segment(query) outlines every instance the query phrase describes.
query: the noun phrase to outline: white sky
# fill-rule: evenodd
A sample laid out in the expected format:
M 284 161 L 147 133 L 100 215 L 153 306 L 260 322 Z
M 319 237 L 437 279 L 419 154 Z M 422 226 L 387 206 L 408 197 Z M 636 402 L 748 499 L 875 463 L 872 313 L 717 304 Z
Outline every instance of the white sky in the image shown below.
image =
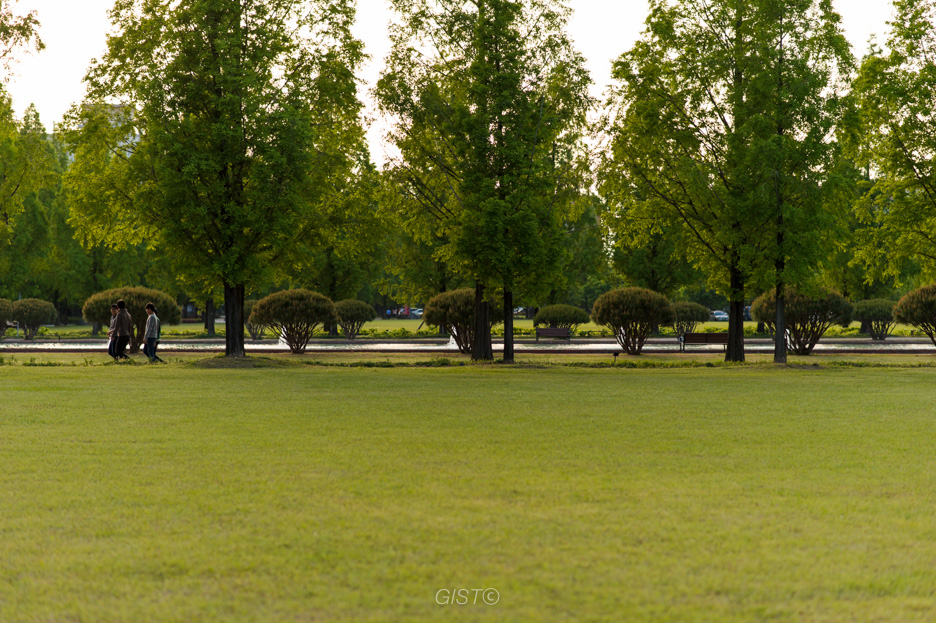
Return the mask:
M 43 122 L 49 129 L 60 120 L 71 104 L 80 101 L 85 93 L 82 80 L 90 60 L 101 55 L 106 47 L 105 35 L 109 29 L 107 13 L 114 0 L 20 0 L 14 7 L 17 13 L 36 9 L 41 25 L 40 33 L 47 47 L 43 52 L 30 56 L 22 56 L 7 87 L 13 96 L 15 109 L 21 113 L 31 102 L 36 104 Z M 587 59 L 595 86 L 595 95 L 600 95 L 610 80 L 610 61 L 629 48 L 641 30 L 647 13 L 646 0 L 569 0 L 575 12 L 569 31 L 578 48 Z M 887 22 L 892 12 L 890 0 L 835 0 L 835 6 L 842 16 L 846 32 L 859 58 L 865 52 L 869 37 L 875 35 L 883 42 Z M 372 86 L 378 75 L 388 48 L 386 25 L 391 18 L 387 0 L 358 0 L 358 18 L 356 35 L 364 41 L 371 60 L 360 77 Z M 379 144 L 380 124 L 376 123 L 370 132 L 373 158 L 378 162 L 384 161 L 384 150 Z

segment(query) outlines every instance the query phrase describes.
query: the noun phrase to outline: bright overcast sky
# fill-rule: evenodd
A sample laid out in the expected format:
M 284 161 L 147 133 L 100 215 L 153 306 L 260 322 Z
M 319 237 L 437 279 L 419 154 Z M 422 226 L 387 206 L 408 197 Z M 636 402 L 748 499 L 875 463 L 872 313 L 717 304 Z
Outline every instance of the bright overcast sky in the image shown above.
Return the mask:
M 71 104 L 81 100 L 84 93 L 82 79 L 90 60 L 101 55 L 105 47 L 105 35 L 109 28 L 107 13 L 114 0 L 19 0 L 15 8 L 18 13 L 36 9 L 41 25 L 40 32 L 47 48 L 39 54 L 25 57 L 14 68 L 14 75 L 8 85 L 17 111 L 21 112 L 31 103 L 35 103 L 47 128 L 58 122 Z M 595 94 L 600 95 L 610 78 L 610 61 L 628 48 L 638 36 L 647 12 L 646 0 L 570 0 L 575 13 L 570 26 L 570 33 L 578 48 L 586 58 L 595 83 Z M 864 53 L 869 36 L 876 35 L 882 41 L 886 23 L 892 12 L 890 0 L 836 0 L 835 5 L 842 16 L 846 32 L 859 57 Z M 371 86 L 379 73 L 387 49 L 386 25 L 390 18 L 389 3 L 385 0 L 358 0 L 357 36 L 364 41 L 371 60 L 361 77 Z M 383 162 L 383 149 L 378 145 L 379 125 L 371 131 L 373 158 Z

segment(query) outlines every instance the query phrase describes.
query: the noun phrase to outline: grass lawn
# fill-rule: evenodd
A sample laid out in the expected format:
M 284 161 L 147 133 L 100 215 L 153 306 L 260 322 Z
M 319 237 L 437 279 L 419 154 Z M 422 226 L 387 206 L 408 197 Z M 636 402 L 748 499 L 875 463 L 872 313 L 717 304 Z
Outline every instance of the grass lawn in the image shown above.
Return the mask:
M 309 358 L 273 357 L 265 369 L 207 369 L 187 355 L 168 365 L 0 366 L 0 622 L 380 621 L 825 621 L 931 621 L 936 619 L 936 424 L 936 369 L 751 366 L 679 369 L 594 369 L 557 366 L 531 367 L 348 368 L 298 365 Z M 439 589 L 497 589 L 496 605 L 438 605 Z M 86 363 L 86 355 L 41 355 L 39 361 Z M 889 357 L 887 361 L 928 362 L 933 358 Z M 831 361 L 813 356 L 797 363 Z

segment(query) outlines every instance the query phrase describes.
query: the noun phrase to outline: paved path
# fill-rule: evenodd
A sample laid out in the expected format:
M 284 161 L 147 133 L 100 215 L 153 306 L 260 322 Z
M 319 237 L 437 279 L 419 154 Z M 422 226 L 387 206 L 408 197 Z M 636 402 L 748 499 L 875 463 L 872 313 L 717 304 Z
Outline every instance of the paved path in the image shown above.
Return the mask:
M 453 342 L 436 339 L 385 340 L 363 339 L 352 341 L 336 339 L 322 339 L 310 341 L 307 352 L 430 353 L 455 353 L 457 349 Z M 865 338 L 830 338 L 822 341 L 814 348 L 816 353 L 842 353 L 865 354 L 883 353 L 902 354 L 936 354 L 936 348 L 928 338 L 893 337 L 881 343 Z M 569 340 L 538 341 L 522 339 L 515 341 L 515 351 L 519 353 L 610 354 L 621 351 L 620 346 L 611 338 L 582 338 Z M 8 338 L 0 342 L 0 352 L 68 352 L 105 353 L 107 345 L 106 340 L 85 339 L 41 340 L 28 341 Z M 168 339 L 160 344 L 159 352 L 224 352 L 224 341 L 216 339 L 196 339 L 174 340 Z M 648 340 L 644 348 L 645 353 L 677 353 L 679 349 L 676 338 L 657 338 Z M 289 352 L 285 345 L 272 340 L 255 341 L 246 340 L 244 349 L 253 353 L 268 353 Z M 751 353 L 773 352 L 773 341 L 762 338 L 748 338 L 745 342 L 745 351 Z M 687 346 L 687 353 L 710 352 L 723 352 L 724 347 L 720 345 Z M 493 348 L 496 353 L 503 349 L 502 341 L 495 340 Z

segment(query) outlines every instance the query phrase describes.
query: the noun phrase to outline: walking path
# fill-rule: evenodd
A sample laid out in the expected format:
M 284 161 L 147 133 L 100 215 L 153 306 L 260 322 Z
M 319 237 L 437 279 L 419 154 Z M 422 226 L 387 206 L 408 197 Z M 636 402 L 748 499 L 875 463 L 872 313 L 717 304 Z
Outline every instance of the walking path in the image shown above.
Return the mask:
M 353 341 L 334 339 L 312 340 L 306 352 L 437 353 L 457 353 L 455 342 L 436 339 L 379 340 L 366 338 Z M 867 338 L 831 338 L 823 340 L 815 347 L 815 353 L 847 353 L 860 354 L 889 353 L 912 354 L 936 354 L 936 348 L 928 338 L 893 337 L 881 343 Z M 611 338 L 583 338 L 570 341 L 537 341 L 521 339 L 515 341 L 515 351 L 519 353 L 543 353 L 610 354 L 621 351 L 621 347 Z M 0 342 L 0 353 L 33 352 L 106 352 L 107 340 L 83 339 L 39 340 L 5 339 Z M 169 339 L 160 343 L 159 352 L 224 352 L 224 339 Z M 655 338 L 647 341 L 643 353 L 675 353 L 680 350 L 676 338 Z M 289 352 L 285 344 L 270 340 L 255 341 L 247 340 L 244 347 L 250 353 L 274 353 Z M 762 338 L 747 338 L 745 342 L 745 351 L 751 353 L 773 352 L 773 341 Z M 687 346 L 687 353 L 708 352 L 722 352 L 725 348 L 720 345 Z M 493 345 L 495 353 L 503 350 L 502 341 L 496 340 Z

